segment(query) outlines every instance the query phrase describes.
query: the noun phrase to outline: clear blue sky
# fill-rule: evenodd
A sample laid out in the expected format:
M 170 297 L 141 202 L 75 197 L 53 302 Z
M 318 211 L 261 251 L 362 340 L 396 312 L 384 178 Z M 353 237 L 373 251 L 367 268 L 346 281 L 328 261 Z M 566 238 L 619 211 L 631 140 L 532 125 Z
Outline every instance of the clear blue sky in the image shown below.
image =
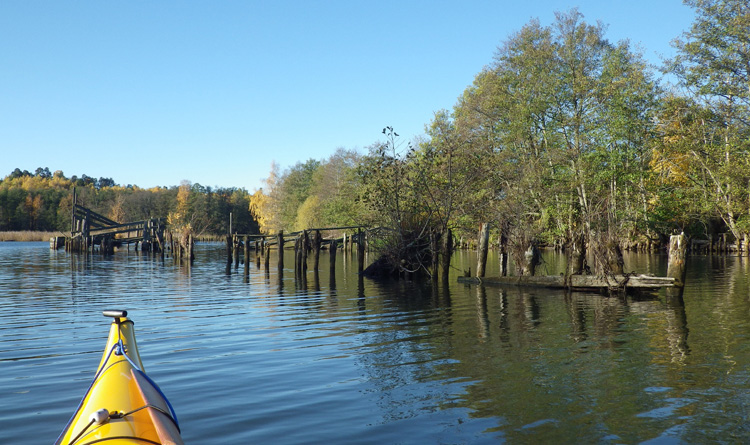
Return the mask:
M 648 60 L 659 64 L 659 55 L 672 56 L 671 41 L 690 27 L 694 13 L 679 0 L 391 1 L 73 1 L 3 0 L 0 9 L 0 179 L 16 168 L 33 172 L 39 166 L 62 171 L 67 175 L 107 177 L 122 185 L 133 184 L 143 187 L 179 185 L 182 179 L 207 186 L 259 188 L 274 159 L 282 169 L 309 158 L 326 159 L 339 147 L 362 150 L 380 139 L 383 126 L 392 125 L 406 141 L 421 134 L 437 110 L 450 109 L 483 66 L 490 64 L 497 46 L 535 17 L 545 25 L 553 22 L 555 12 L 578 7 L 587 22 L 600 21 L 609 26 L 606 36 L 612 42 L 627 39 L 641 47 Z

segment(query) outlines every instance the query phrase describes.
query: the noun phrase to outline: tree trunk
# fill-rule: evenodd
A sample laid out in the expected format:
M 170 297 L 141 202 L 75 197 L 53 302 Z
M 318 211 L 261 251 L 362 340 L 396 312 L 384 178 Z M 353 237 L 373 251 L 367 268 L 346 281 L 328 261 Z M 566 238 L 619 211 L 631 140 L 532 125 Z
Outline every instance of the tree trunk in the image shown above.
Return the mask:
M 524 260 L 522 265 L 520 269 L 520 275 L 525 276 L 534 276 L 536 269 L 537 265 L 540 264 L 540 253 L 535 243 L 530 243 L 523 256 Z
M 569 244 L 567 252 L 567 276 L 583 274 L 586 256 L 586 249 L 584 236 L 581 234 L 574 237 Z
M 485 277 L 485 270 L 487 257 L 489 237 L 489 223 L 481 223 L 478 238 L 477 263 L 477 267 L 476 276 L 480 278 Z
M 509 257 L 508 248 L 508 240 L 507 235 L 504 230 L 501 230 L 500 238 L 499 253 L 499 276 L 508 276 L 508 255 Z
M 451 229 L 447 229 L 443 234 L 443 238 L 441 244 L 441 256 L 442 278 L 443 282 L 447 283 L 449 274 L 451 258 L 453 249 L 453 238 Z

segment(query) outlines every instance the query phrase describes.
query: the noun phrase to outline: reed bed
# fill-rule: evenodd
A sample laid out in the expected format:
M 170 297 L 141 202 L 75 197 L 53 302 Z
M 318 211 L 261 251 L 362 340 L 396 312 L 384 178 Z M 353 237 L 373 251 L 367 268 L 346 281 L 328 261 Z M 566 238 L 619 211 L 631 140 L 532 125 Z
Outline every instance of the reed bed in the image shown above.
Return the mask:
M 49 241 L 51 237 L 64 236 L 65 234 L 61 232 L 33 231 L 0 231 L 0 242 L 9 241 L 25 242 L 38 241 Z

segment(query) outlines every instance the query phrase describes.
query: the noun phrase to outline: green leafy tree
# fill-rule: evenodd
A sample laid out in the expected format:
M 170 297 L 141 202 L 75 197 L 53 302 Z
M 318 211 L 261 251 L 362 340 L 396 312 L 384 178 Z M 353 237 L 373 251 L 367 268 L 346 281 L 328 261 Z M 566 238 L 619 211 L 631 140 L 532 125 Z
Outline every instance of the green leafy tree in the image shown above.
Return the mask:
M 750 4 L 742 0 L 687 0 L 687 4 L 695 9 L 696 19 L 690 30 L 673 43 L 679 54 L 665 66 L 705 109 L 700 112 L 703 116 L 698 120 L 693 119 L 695 107 L 685 107 L 689 111 L 676 117 L 683 119 L 677 128 L 701 137 L 687 144 L 682 143 L 684 153 L 688 154 L 695 177 L 707 178 L 701 182 L 706 202 L 712 204 L 714 215 L 719 217 L 736 238 L 750 231 L 750 154 L 750 61 Z M 673 130 L 677 127 L 666 122 L 663 127 Z

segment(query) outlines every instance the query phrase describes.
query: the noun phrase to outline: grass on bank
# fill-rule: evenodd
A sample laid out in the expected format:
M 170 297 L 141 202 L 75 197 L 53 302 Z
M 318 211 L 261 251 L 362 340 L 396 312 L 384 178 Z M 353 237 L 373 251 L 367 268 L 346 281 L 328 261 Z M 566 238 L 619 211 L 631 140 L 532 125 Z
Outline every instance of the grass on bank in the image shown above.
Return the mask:
M 61 232 L 32 231 L 6 231 L 4 232 L 0 231 L 0 242 L 9 241 L 27 242 L 32 241 L 49 241 L 51 237 L 64 236 L 65 234 Z

